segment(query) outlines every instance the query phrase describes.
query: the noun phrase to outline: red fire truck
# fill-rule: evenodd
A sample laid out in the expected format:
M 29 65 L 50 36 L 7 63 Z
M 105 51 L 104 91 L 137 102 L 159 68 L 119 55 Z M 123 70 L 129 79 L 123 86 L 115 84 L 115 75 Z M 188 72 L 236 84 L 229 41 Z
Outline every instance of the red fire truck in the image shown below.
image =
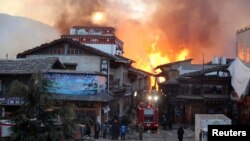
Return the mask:
M 143 124 L 144 126 L 144 130 L 150 130 L 155 131 L 157 130 L 159 125 L 158 118 L 159 117 L 158 114 L 159 114 L 158 111 L 158 107 L 156 107 L 152 104 L 148 103 L 143 103 L 139 104 L 139 105 L 137 109 L 137 121 L 138 125 L 141 124 L 139 125 Z

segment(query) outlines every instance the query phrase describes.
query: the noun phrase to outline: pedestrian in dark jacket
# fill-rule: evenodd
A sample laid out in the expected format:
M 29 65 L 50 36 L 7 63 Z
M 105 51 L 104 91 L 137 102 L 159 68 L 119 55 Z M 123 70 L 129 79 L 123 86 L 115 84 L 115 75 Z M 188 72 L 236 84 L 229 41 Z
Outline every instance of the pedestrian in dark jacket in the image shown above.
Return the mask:
M 88 123 L 86 126 L 85 132 L 85 136 L 86 134 L 89 138 L 91 133 L 91 129 Z
M 177 131 L 177 133 L 179 141 L 182 141 L 183 139 L 184 130 L 182 126 L 180 126 Z
M 110 128 L 110 130 L 111 140 L 115 140 L 115 126 L 113 122 Z
M 139 140 L 143 140 L 143 135 L 144 129 L 143 124 L 139 124 L 138 127 L 139 136 Z
M 99 122 L 96 122 L 94 127 L 95 135 L 95 139 L 98 139 L 99 138 L 100 126 Z
M 103 125 L 103 129 L 102 127 L 103 131 L 103 138 L 106 138 L 108 127 L 107 123 L 106 121 Z
M 172 130 L 172 118 L 170 116 L 169 121 L 169 129 Z
M 119 124 L 117 120 L 115 120 L 114 123 L 114 140 L 118 140 L 119 136 L 120 133 Z

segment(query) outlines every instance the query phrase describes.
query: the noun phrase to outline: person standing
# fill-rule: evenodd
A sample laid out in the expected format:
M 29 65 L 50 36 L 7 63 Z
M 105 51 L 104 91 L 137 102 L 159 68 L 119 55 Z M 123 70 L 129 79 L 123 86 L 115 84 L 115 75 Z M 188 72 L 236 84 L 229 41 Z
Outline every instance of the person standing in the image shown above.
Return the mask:
M 120 128 L 121 138 L 121 140 L 125 140 L 125 135 L 127 131 L 127 128 L 125 124 L 122 124 Z
M 177 133 L 179 141 L 182 141 L 183 139 L 184 130 L 182 126 L 180 126 L 177 131 Z
M 118 120 L 114 120 L 114 140 L 118 140 L 120 132 Z
M 96 122 L 95 126 L 94 127 L 95 135 L 95 139 L 98 139 L 99 138 L 100 126 L 99 122 Z
M 109 131 L 111 140 L 114 140 L 115 138 L 115 134 L 114 123 L 112 123 L 110 127 L 110 130 Z
M 90 125 L 87 123 L 85 131 L 85 134 L 89 137 L 90 137 L 91 131 Z
M 169 129 L 172 130 L 172 118 L 170 116 L 169 121 Z
M 106 138 L 108 126 L 106 121 L 103 125 L 103 138 Z
M 139 140 L 143 140 L 143 136 L 144 128 L 142 123 L 138 125 L 139 139 Z

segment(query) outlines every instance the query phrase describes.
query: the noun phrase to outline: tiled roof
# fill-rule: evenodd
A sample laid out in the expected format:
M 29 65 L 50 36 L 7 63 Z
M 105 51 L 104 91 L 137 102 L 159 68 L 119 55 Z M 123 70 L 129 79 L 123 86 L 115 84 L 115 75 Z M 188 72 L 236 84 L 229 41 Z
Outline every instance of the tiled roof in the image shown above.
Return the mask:
M 58 58 L 54 57 L 48 57 L 50 58 L 36 59 L 27 59 L 7 60 L 0 60 L 0 74 L 30 74 L 35 73 L 39 71 L 42 72 L 46 72 L 53 68 L 56 62 L 57 63 L 63 68 L 62 64 L 59 62 Z
M 31 54 L 36 51 L 53 45 L 59 43 L 64 42 L 75 45 L 84 49 L 91 52 L 99 55 L 102 56 L 111 57 L 109 58 L 115 59 L 115 57 L 113 55 L 106 53 L 102 51 L 89 46 L 83 45 L 78 42 L 79 41 L 74 41 L 71 39 L 64 38 L 60 38 L 60 39 L 55 40 L 49 43 L 46 43 L 34 48 L 30 49 L 18 54 L 17 57 L 18 58 L 25 58 L 25 56 Z
M 172 66 L 171 65 L 180 63 L 185 62 L 190 62 L 194 59 L 188 59 L 186 60 L 178 61 L 165 64 L 160 65 L 155 68 L 156 69 L 164 67 Z
M 143 70 L 133 67 L 131 67 L 130 66 L 129 71 L 139 74 L 144 75 L 148 75 L 153 76 L 155 75 L 149 72 L 147 72 Z
M 220 65 L 212 67 L 202 70 L 188 73 L 182 75 L 179 77 L 191 77 L 204 75 L 204 74 L 217 71 L 224 71 L 228 72 L 227 68 L 229 67 L 229 64 L 225 64 L 227 65 Z
M 47 72 L 49 73 L 55 73 L 70 74 L 83 74 L 96 75 L 100 75 L 105 76 L 107 75 L 101 72 L 97 72 L 91 71 L 93 72 L 89 71 L 84 71 L 70 70 L 55 69 L 52 69 Z
M 53 41 L 49 43 L 46 43 L 34 48 L 30 49 L 18 54 L 17 57 L 18 58 L 25 58 L 27 54 L 28 55 L 31 54 L 36 51 L 53 45 L 59 43 L 64 42 L 75 45 L 76 46 L 84 49 L 88 51 L 98 55 L 107 57 L 113 60 L 120 62 L 125 62 L 130 63 L 131 60 L 127 58 L 123 57 L 116 56 L 102 51 L 92 47 L 81 44 L 77 41 L 71 40 L 73 39 L 62 38 L 60 39 L 58 39 Z

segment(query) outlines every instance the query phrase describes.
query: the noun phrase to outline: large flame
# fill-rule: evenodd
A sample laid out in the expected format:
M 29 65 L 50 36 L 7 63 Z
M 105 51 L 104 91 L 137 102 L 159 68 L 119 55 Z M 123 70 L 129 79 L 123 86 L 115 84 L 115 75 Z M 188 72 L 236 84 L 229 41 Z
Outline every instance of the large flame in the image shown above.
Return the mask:
M 149 60 L 145 60 L 140 57 L 142 56 L 137 56 L 137 62 L 135 65 L 135 67 L 154 74 L 160 73 L 159 69 L 157 70 L 153 69 L 160 65 L 169 63 L 174 61 L 178 61 L 185 60 L 186 58 L 189 54 L 189 50 L 186 48 L 185 48 L 178 53 L 169 55 L 162 52 L 157 47 L 157 45 L 159 38 L 160 37 L 156 36 L 150 47 L 150 48 L 147 53 L 147 57 L 145 57 Z M 151 81 L 151 86 L 155 86 L 157 89 L 156 79 L 153 77 L 151 77 L 150 83 Z M 166 78 L 160 77 L 158 79 L 159 82 L 164 82 Z
M 177 56 L 176 61 L 179 61 L 187 59 L 186 58 L 189 54 L 189 50 L 185 48 L 186 49 L 181 50 L 180 54 L 178 55 Z

